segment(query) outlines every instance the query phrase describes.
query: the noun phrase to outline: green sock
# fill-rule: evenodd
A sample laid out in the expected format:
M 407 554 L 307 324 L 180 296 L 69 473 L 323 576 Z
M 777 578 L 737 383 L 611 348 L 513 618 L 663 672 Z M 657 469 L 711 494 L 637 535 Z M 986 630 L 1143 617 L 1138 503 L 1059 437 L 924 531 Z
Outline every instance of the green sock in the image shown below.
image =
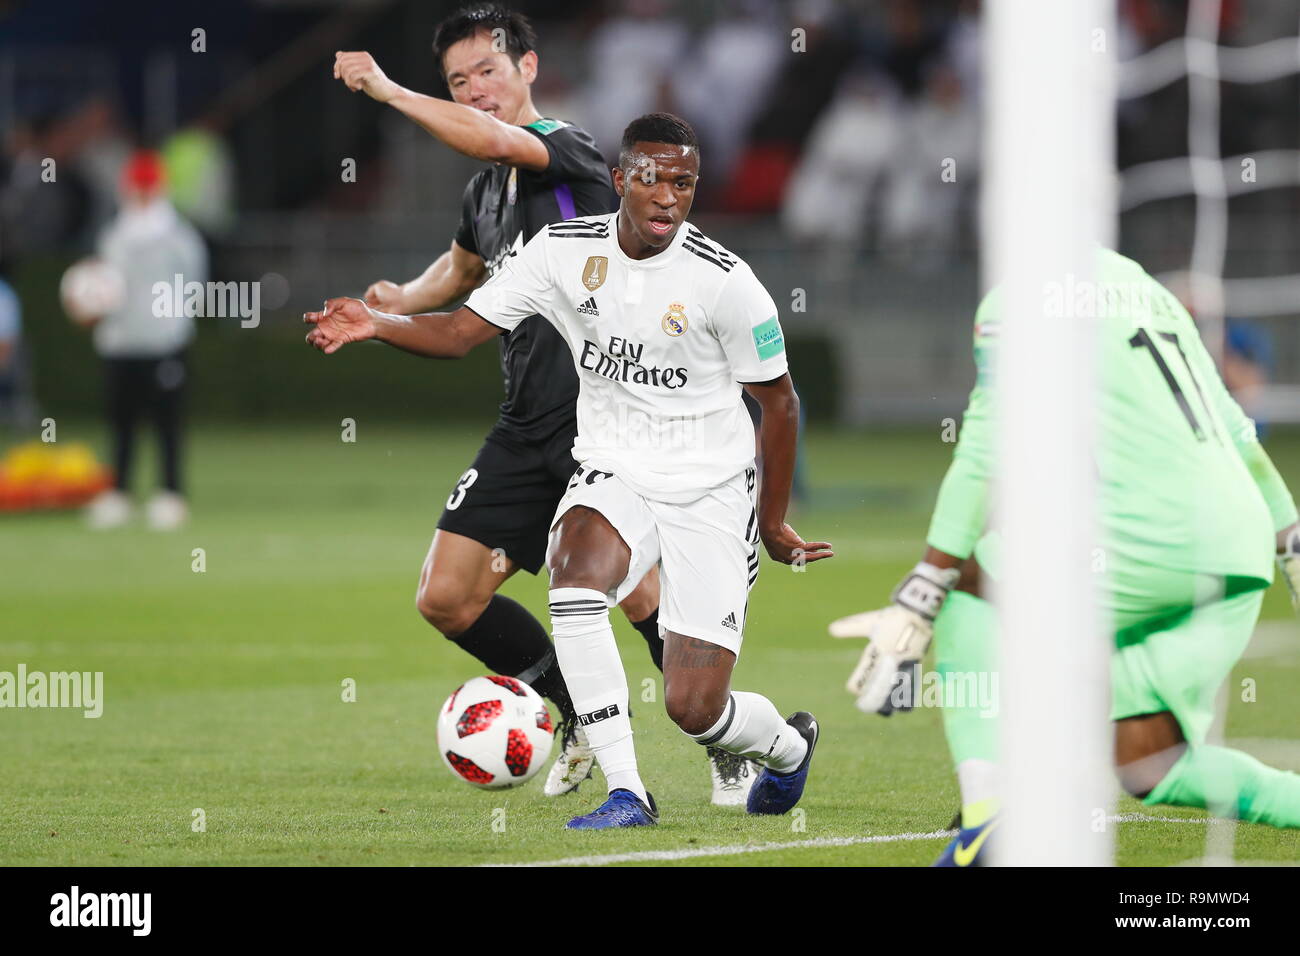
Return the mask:
M 988 821 L 998 810 L 994 779 L 998 742 L 996 663 L 997 645 L 996 612 L 991 604 L 964 592 L 952 592 L 947 598 L 935 622 L 935 671 L 941 679 L 944 692 L 942 716 L 945 734 L 959 781 L 962 798 L 962 827 L 978 827 Z
M 943 680 L 945 689 L 962 690 L 947 697 L 942 712 L 945 733 L 955 768 L 968 760 L 996 761 L 998 748 L 997 621 L 996 609 L 989 603 L 964 592 L 954 591 L 947 597 L 935 622 L 935 670 Z
M 1202 744 L 1191 745 L 1143 802 L 1148 805 L 1159 804 L 1205 808 L 1217 815 L 1282 827 L 1300 827 L 1300 775 L 1267 766 L 1245 752 Z

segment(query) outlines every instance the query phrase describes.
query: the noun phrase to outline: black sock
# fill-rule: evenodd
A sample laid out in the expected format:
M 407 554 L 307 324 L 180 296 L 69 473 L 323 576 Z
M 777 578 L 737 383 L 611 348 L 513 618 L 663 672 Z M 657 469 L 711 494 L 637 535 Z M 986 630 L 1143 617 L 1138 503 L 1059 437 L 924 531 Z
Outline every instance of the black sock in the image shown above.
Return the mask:
M 664 643 L 659 634 L 658 621 L 658 607 L 648 617 L 639 622 L 632 622 L 633 626 L 642 636 L 646 641 L 651 658 L 657 669 L 663 672 L 663 659 Z
M 517 677 L 556 704 L 562 721 L 572 717 L 573 707 L 560 671 L 552 643 L 545 629 L 535 616 L 513 599 L 496 594 L 476 621 L 463 633 L 451 640 L 489 668 L 492 673 Z

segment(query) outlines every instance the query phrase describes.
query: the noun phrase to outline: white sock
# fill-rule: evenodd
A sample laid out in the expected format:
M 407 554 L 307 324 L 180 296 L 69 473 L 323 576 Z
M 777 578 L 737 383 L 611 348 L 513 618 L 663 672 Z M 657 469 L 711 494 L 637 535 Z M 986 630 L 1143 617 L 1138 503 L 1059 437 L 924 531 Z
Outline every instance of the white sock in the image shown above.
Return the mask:
M 638 772 L 628 708 L 629 696 L 626 679 L 609 619 L 609 601 L 606 595 L 593 589 L 577 588 L 552 588 L 549 593 L 552 630 L 558 662 L 579 720 L 611 791 L 626 788 L 648 803 L 647 794 Z
M 690 736 L 699 743 L 753 759 L 771 770 L 781 773 L 788 773 L 797 769 L 807 752 L 807 742 L 795 728 L 786 723 L 772 703 L 762 695 L 734 690 L 718 722 L 703 734 Z
M 979 759 L 966 759 L 956 767 L 962 806 L 969 806 L 997 797 L 997 770 L 995 762 Z

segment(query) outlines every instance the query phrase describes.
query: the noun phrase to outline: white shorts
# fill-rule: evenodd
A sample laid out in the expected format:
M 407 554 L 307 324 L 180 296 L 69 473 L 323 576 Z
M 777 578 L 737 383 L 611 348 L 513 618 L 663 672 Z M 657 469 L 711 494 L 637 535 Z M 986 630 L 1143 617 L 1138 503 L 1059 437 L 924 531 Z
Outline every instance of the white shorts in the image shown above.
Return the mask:
M 628 574 L 609 595 L 614 604 L 622 601 L 656 563 L 661 567 L 661 593 L 658 619 L 661 629 L 720 645 L 738 656 L 742 641 L 749 593 L 759 572 L 758 527 L 755 506 L 756 473 L 753 466 L 690 504 L 670 504 L 644 498 L 612 473 L 579 466 L 552 519 L 552 546 L 555 526 L 570 508 L 583 505 L 604 515 L 631 551 Z

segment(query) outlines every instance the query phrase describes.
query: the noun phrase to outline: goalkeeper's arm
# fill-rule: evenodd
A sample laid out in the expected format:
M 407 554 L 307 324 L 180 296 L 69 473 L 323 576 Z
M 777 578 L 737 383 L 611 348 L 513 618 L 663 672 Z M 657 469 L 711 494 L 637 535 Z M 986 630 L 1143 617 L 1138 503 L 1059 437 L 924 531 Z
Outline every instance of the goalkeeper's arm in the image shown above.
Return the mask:
M 977 310 L 974 340 L 976 366 L 981 372 L 964 413 L 959 441 L 941 487 L 929 528 L 924 557 L 894 590 L 890 606 L 838 620 L 829 625 L 834 637 L 870 639 L 846 686 L 862 711 L 889 714 L 896 709 L 909 709 L 916 672 L 933 636 L 933 624 L 950 590 L 960 585 L 965 591 L 977 588 L 978 568 L 972 556 L 975 544 L 986 528 L 993 449 L 991 388 L 986 378 L 996 340 L 996 293 L 989 294 Z

